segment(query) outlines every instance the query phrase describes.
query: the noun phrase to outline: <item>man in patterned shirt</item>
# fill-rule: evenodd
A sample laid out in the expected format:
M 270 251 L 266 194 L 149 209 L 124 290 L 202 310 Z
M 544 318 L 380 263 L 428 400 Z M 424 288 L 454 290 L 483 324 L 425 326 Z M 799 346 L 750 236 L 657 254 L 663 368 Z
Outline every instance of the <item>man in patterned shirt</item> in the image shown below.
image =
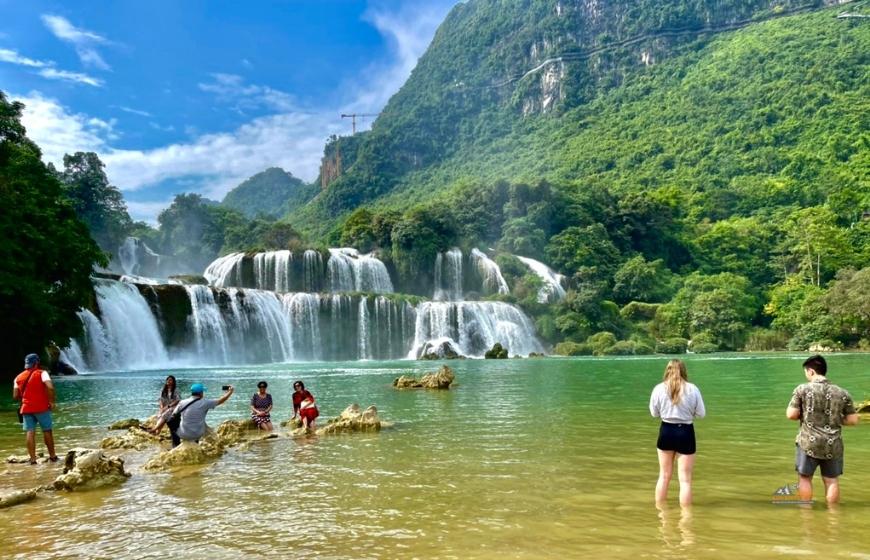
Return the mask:
M 838 478 L 843 472 L 843 444 L 841 432 L 842 425 L 857 425 L 858 417 L 852 399 L 848 392 L 826 379 L 827 365 L 825 359 L 818 354 L 806 360 L 803 364 L 804 372 L 808 382 L 797 387 L 794 391 L 786 412 L 788 419 L 800 421 L 800 428 L 796 441 L 796 469 L 799 475 L 798 492 L 801 499 L 808 501 L 812 499 L 812 479 L 816 468 L 820 466 L 828 503 L 838 503 L 840 494 Z

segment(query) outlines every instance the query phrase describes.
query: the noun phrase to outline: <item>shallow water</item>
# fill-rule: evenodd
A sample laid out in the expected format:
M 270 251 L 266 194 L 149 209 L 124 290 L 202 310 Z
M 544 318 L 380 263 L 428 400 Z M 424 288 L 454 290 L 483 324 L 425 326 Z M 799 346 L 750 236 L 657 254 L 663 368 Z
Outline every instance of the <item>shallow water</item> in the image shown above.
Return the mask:
M 270 440 L 243 451 L 234 449 L 214 463 L 169 474 L 145 474 L 138 468 L 151 453 L 127 454 L 133 477 L 121 487 L 78 494 L 48 494 L 31 503 L 0 511 L 0 556 L 14 558 L 164 558 L 168 556 L 216 558 L 310 556 L 320 558 L 535 558 L 576 557 L 587 553 L 606 558 L 766 558 L 824 554 L 836 558 L 870 559 L 870 429 L 866 424 L 846 430 L 846 472 L 842 480 L 843 505 L 835 509 L 770 504 L 775 489 L 793 481 L 793 438 L 798 425 L 783 418 L 792 388 L 802 380 L 801 356 L 741 356 L 688 357 L 690 379 L 701 387 L 710 417 L 697 423 L 698 446 L 694 507 L 681 512 L 672 486 L 670 508 L 660 512 L 651 503 L 657 468 L 654 446 L 658 424 L 647 413 L 648 392 L 659 380 L 667 359 L 555 359 L 453 362 L 458 384 L 449 392 L 395 391 L 390 383 L 398 374 L 433 370 L 437 364 L 412 362 L 363 362 L 332 364 L 300 364 L 174 371 L 183 387 L 201 379 L 215 396 L 224 382 L 237 385 L 237 395 L 209 415 L 209 423 L 247 416 L 247 404 L 259 378 L 267 379 L 276 402 L 274 421 L 290 416 L 291 380 L 301 377 L 318 400 L 323 421 L 353 402 L 378 405 L 382 418 L 396 423 L 379 434 Z M 113 420 L 151 415 L 165 372 L 121 372 L 58 379 L 60 406 L 55 430 L 60 452 L 73 445 L 95 446 Z M 830 377 L 860 400 L 870 395 L 870 355 L 832 356 Z M 60 471 L 58 466 L 2 465 L 0 491 L 48 482 Z M 23 436 L 18 430 L 11 404 L 5 400 L 0 443 L 0 456 L 23 453 Z

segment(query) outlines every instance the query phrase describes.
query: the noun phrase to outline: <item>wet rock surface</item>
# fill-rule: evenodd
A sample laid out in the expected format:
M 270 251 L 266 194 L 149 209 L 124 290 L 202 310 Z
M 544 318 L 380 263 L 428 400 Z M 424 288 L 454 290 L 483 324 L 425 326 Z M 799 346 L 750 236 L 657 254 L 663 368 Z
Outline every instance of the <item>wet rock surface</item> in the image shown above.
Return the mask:
M 507 348 L 505 348 L 497 341 L 490 350 L 484 354 L 485 359 L 506 359 L 509 357 Z
M 235 446 L 249 439 L 253 430 L 253 436 L 258 436 L 254 422 L 248 419 L 246 420 L 228 420 L 222 423 L 215 430 L 209 429 L 199 442 L 182 441 L 180 445 L 172 449 L 161 452 L 149 459 L 143 466 L 144 471 L 152 472 L 169 470 L 175 467 L 201 464 L 221 456 L 227 448 Z
M 114 422 L 107 428 L 110 430 L 125 430 L 131 428 L 137 428 L 141 425 L 141 421 L 136 418 L 129 418 Z
M 359 405 L 355 403 L 346 408 L 339 416 L 328 421 L 325 427 L 319 428 L 314 432 L 318 435 L 327 435 L 343 433 L 366 432 L 375 432 L 380 431 L 382 424 L 375 406 L 369 406 L 365 410 L 361 410 Z
M 14 491 L 8 493 L 0 494 L 0 509 L 13 506 L 31 501 L 37 497 L 39 489 L 33 489 Z
M 425 343 L 419 354 L 419 359 L 424 360 L 451 359 L 462 359 L 466 357 L 460 353 L 458 346 L 451 340 L 443 340 L 439 341 L 432 341 Z
M 455 379 L 455 374 L 449 366 L 444 365 L 436 372 L 431 372 L 426 374 L 419 380 L 409 376 L 401 376 L 393 381 L 393 386 L 398 389 L 416 388 L 439 389 L 443 390 L 448 389 Z
M 78 491 L 91 489 L 122 483 L 131 475 L 124 470 L 124 459 L 114 456 L 109 456 L 97 449 L 74 448 L 68 452 L 65 459 L 63 474 L 54 481 L 53 486 L 56 490 Z

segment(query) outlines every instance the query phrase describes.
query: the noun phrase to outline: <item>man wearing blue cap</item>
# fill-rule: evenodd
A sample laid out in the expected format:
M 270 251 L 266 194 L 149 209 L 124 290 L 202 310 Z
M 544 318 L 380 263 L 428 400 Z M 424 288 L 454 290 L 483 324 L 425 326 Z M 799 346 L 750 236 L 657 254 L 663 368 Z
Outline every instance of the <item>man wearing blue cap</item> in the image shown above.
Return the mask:
M 52 412 L 55 408 L 55 390 L 51 379 L 48 373 L 40 367 L 40 360 L 38 354 L 32 353 L 25 357 L 25 370 L 15 378 L 13 388 L 13 399 L 22 401 L 19 411 L 26 434 L 26 443 L 31 465 L 37 464 L 35 446 L 35 432 L 37 424 L 41 427 L 45 444 L 49 454 L 49 460 L 55 463 L 58 459 L 55 452 L 52 428 Z
M 196 383 L 191 386 L 191 397 L 183 400 L 176 406 L 174 413 L 180 414 L 181 422 L 177 434 L 181 441 L 197 441 L 204 436 L 208 428 L 205 421 L 208 411 L 226 402 L 234 392 L 233 386 L 226 386 L 226 391 L 219 399 L 204 399 L 205 387 L 200 383 Z

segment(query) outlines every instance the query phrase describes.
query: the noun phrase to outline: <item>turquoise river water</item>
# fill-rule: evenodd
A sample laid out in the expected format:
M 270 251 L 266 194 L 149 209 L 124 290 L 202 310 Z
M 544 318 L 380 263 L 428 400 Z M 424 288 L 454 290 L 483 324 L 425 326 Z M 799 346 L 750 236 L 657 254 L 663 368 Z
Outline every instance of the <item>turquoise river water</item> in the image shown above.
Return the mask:
M 655 443 L 658 424 L 646 410 L 650 391 L 659 380 L 668 358 L 477 360 L 453 361 L 458 381 L 450 391 L 396 391 L 390 382 L 402 373 L 421 374 L 439 364 L 412 361 L 286 364 L 250 367 L 104 373 L 57 379 L 59 399 L 55 432 L 60 452 L 72 446 L 97 446 L 113 420 L 152 415 L 164 375 L 174 373 L 183 387 L 202 380 L 213 397 L 226 382 L 237 386 L 236 396 L 208 416 L 213 427 L 225 419 L 247 417 L 247 404 L 258 380 L 267 379 L 276 404 L 273 419 L 289 418 L 292 379 L 303 379 L 318 401 L 323 420 L 336 415 L 350 403 L 375 404 L 392 427 L 377 434 L 277 439 L 257 443 L 246 450 L 233 449 L 212 464 L 161 474 L 144 473 L 139 467 L 153 452 L 124 452 L 132 477 L 119 487 L 74 494 L 49 493 L 32 502 L 0 511 L 0 556 L 7 558 L 377 558 L 574 558 L 588 555 L 603 558 L 785 558 L 824 554 L 827 558 L 870 559 L 870 425 L 845 429 L 846 465 L 840 507 L 773 505 L 770 498 L 777 488 L 793 481 L 794 424 L 783 416 L 793 387 L 803 381 L 800 355 L 719 355 L 687 358 L 690 380 L 700 385 L 709 415 L 697 423 L 698 448 L 694 507 L 680 510 L 673 485 L 669 507 L 658 511 L 652 501 L 657 470 Z M 840 355 L 830 358 L 830 378 L 850 391 L 856 401 L 870 397 L 870 355 Z M 0 492 L 48 483 L 60 472 L 59 465 L 0 465 Z M 3 391 L 0 456 L 24 453 L 24 442 L 7 391 Z

